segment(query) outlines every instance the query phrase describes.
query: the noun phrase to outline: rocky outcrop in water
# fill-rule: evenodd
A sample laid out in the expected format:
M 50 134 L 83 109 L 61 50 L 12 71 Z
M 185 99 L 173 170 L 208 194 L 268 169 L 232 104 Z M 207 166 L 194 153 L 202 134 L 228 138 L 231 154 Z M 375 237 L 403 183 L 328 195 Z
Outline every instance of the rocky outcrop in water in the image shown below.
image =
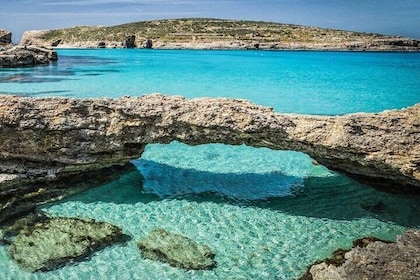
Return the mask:
M 83 220 L 75 218 L 52 218 L 24 229 L 16 236 L 8 249 L 9 255 L 17 262 L 20 267 L 29 271 L 41 271 L 52 270 L 69 263 L 87 258 L 93 252 L 118 242 L 122 235 L 121 229 L 108 223 L 91 220 Z
M 190 270 L 203 270 L 215 268 L 216 264 L 214 260 L 215 255 L 207 245 L 200 245 L 188 238 L 177 234 L 171 233 L 163 229 L 154 229 L 144 238 L 137 243 L 143 257 L 153 260 L 157 260 L 168 263 L 172 266 Z
M 11 46 L 0 50 L 0 67 L 22 67 L 48 64 L 52 61 L 56 61 L 58 58 L 56 51 L 52 49 L 43 47 L 33 46 Z
M 378 279 L 385 280 L 397 279 L 406 280 L 420 279 L 420 272 L 419 268 L 420 258 L 420 230 L 409 230 L 397 238 L 396 243 L 392 243 L 380 241 L 368 242 L 368 244 L 358 244 L 344 254 L 343 262 L 337 264 L 333 264 L 328 260 L 312 266 L 307 275 L 301 278 L 307 280 L 311 279 L 316 280 Z

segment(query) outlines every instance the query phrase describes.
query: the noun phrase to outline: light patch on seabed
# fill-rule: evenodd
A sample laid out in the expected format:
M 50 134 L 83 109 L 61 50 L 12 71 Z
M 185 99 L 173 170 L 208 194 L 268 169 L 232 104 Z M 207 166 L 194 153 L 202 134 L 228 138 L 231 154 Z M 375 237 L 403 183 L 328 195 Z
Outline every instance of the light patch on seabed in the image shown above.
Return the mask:
M 251 200 L 285 196 L 292 194 L 293 190 L 303 187 L 305 177 L 312 168 L 312 163 L 309 157 L 301 153 L 290 151 L 275 151 L 265 148 L 254 148 L 243 145 L 237 146 L 218 144 L 199 145 L 193 147 L 175 141 L 168 145 L 159 144 L 147 145 L 141 159 L 133 162 L 145 178 L 144 187 L 145 192 L 153 193 L 161 197 L 178 197 L 182 195 L 186 195 L 211 192 L 234 199 L 243 200 Z M 330 173 L 325 172 L 324 177 Z

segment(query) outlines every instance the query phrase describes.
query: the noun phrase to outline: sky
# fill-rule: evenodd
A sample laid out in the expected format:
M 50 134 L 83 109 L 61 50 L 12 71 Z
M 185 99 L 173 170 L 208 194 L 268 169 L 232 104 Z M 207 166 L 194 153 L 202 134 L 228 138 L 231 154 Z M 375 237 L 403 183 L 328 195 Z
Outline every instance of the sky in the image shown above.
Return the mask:
M 70 0 L 66 1 L 54 0 L 0 0 L 0 29 L 7 29 L 13 33 L 13 40 L 16 44 L 24 31 L 38 29 L 54 29 L 84 25 L 103 25 L 108 26 L 132 22 L 159 19 L 204 17 L 226 19 L 233 19 L 254 20 L 296 24 L 356 31 L 377 33 L 391 35 L 400 35 L 420 39 L 420 0 Z

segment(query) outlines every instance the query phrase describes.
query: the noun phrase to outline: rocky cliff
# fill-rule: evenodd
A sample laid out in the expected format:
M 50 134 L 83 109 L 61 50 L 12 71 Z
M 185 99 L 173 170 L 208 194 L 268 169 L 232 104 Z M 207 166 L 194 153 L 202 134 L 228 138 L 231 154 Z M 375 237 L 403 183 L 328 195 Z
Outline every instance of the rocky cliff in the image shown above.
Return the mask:
M 420 45 L 418 40 L 396 36 L 387 36 L 376 34 L 355 32 L 287 24 L 264 22 L 196 18 L 192 19 L 181 19 L 161 20 L 138 22 L 109 27 L 101 26 L 80 26 L 66 29 L 30 31 L 26 32 L 21 41 L 24 46 L 29 44 L 76 48 L 117 48 L 130 47 L 168 49 L 274 49 L 311 50 L 385 50 L 420 51 Z
M 134 98 L 126 97 L 118 99 L 62 99 L 58 98 L 38 99 L 0 95 L 0 173 L 11 174 L 28 177 L 54 177 L 60 174 L 88 169 L 92 170 L 123 163 L 141 156 L 145 145 L 149 143 L 166 143 L 176 140 L 192 145 L 211 143 L 239 144 L 283 150 L 294 150 L 306 153 L 323 165 L 354 176 L 389 185 L 396 184 L 418 189 L 420 184 L 420 104 L 403 110 L 388 111 L 378 114 L 356 114 L 334 117 L 277 114 L 271 109 L 255 105 L 247 101 L 219 98 L 186 99 L 182 97 L 157 95 Z
M 52 49 L 48 47 L 42 47 L 42 45 L 34 46 L 18 45 L 16 46 L 12 45 L 12 33 L 4 29 L 0 29 L 0 68 L 5 67 L 9 68 L 12 67 L 20 67 L 33 66 L 41 64 L 47 64 L 51 61 L 54 61 L 58 59 L 57 53 Z

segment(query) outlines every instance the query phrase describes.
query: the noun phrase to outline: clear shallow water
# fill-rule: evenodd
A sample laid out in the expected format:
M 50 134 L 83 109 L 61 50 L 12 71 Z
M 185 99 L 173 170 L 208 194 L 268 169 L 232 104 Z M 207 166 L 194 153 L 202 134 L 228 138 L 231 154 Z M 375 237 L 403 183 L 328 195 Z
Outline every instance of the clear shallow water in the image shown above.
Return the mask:
M 191 147 L 175 142 L 168 145 L 148 145 L 141 159 L 133 161 L 136 170 L 116 180 L 54 204 L 41 207 L 52 216 L 86 217 L 110 222 L 121 227 L 133 239 L 126 245 L 117 245 L 98 252 L 90 260 L 49 272 L 30 274 L 19 269 L 7 256 L 5 247 L 0 247 L 0 279 L 292 279 L 298 277 L 315 260 L 326 257 L 338 247 L 348 248 L 354 239 L 368 235 L 393 240 L 408 227 L 420 228 L 420 197 L 382 193 L 314 163 L 309 157 L 301 153 L 216 144 Z M 336 114 L 359 111 L 377 111 L 407 106 L 419 102 L 420 55 L 416 54 L 388 53 L 249 52 L 197 51 L 93 50 L 86 51 L 60 50 L 60 60 L 56 66 L 7 70 L 0 69 L 0 91 L 30 96 L 112 97 L 157 91 L 170 94 L 181 94 L 189 97 L 208 96 L 223 96 L 247 98 L 257 103 L 274 107 L 277 111 L 305 113 Z M 155 227 L 161 227 L 208 245 L 216 254 L 217 267 L 211 271 L 189 272 L 160 263 L 142 259 L 135 243 Z
M 308 156 L 294 152 L 271 151 L 265 148 L 255 148 L 216 144 L 191 147 L 174 141 L 169 145 L 148 145 L 142 158 L 133 162 L 137 169 L 112 182 L 68 198 L 60 202 L 43 206 L 43 210 L 53 216 L 92 218 L 120 226 L 132 239 L 125 245 L 117 245 L 98 252 L 86 261 L 50 272 L 30 274 L 19 269 L 16 264 L 7 259 L 5 248 L 0 246 L 0 279 L 183 279 L 294 279 L 303 273 L 306 267 L 316 260 L 327 256 L 338 247 L 349 248 L 353 239 L 369 235 L 391 240 L 409 227 L 420 227 L 420 198 L 407 195 L 394 195 L 377 191 L 335 172 L 314 164 Z M 135 243 L 153 229 L 158 227 L 187 236 L 200 243 L 208 244 L 216 254 L 217 267 L 210 271 L 187 271 L 142 258 Z
M 218 96 L 244 98 L 265 106 L 271 106 L 280 112 L 308 113 L 313 114 L 339 114 L 362 111 L 367 112 L 378 112 L 386 109 L 401 108 L 420 102 L 420 53 L 376 53 L 322 52 L 226 51 L 212 51 L 114 50 L 58 50 L 59 60 L 56 65 L 44 67 L 6 70 L 0 68 L 0 92 L 34 96 L 101 97 L 116 97 L 126 95 L 140 95 L 154 92 L 183 95 L 187 97 Z

